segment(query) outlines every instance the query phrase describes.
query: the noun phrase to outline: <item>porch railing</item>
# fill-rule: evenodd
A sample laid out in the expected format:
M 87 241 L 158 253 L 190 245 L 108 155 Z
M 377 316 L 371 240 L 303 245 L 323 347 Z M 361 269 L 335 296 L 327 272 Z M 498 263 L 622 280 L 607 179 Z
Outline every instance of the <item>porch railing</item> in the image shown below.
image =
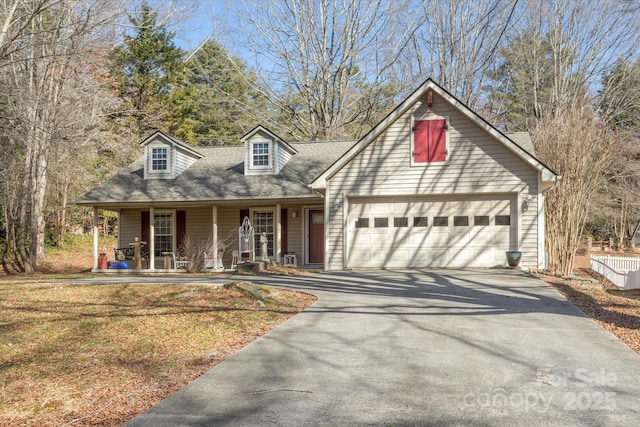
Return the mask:
M 607 256 L 596 256 L 592 255 L 590 258 L 590 268 L 603 276 L 608 280 L 618 287 L 624 289 L 635 289 L 640 288 L 640 257 L 624 257 L 605 255 Z

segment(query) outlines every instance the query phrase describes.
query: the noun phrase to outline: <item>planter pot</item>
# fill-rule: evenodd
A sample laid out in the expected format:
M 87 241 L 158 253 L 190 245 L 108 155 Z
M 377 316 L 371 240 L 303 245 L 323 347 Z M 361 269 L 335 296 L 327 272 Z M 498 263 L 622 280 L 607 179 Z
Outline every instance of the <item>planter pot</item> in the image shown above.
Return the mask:
M 517 267 L 519 264 L 521 260 L 522 253 L 519 251 L 507 251 L 506 254 L 508 265 L 511 267 Z

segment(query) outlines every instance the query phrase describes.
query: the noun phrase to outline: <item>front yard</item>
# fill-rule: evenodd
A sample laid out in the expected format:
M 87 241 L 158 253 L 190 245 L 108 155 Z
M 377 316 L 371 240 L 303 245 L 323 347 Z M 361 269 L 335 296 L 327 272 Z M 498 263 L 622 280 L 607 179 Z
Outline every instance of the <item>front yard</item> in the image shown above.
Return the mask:
M 52 285 L 43 283 L 55 277 L 23 277 L 0 277 L 0 426 L 120 425 L 140 413 L 222 361 L 230 354 L 276 326 L 313 302 L 313 296 L 280 290 L 262 306 L 255 298 L 239 291 L 203 286 L 171 285 Z

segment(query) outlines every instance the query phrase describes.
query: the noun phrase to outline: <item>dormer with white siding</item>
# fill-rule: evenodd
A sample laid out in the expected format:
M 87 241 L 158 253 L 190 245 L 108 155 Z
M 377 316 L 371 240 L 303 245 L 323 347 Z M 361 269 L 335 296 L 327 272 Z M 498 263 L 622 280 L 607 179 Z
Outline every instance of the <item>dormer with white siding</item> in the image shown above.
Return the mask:
M 274 175 L 278 174 L 293 155 L 297 153 L 295 149 L 282 139 L 267 129 L 261 126 L 257 126 L 241 138 L 245 145 L 244 175 Z
M 178 176 L 192 165 L 203 156 L 184 143 L 161 132 L 156 131 L 140 144 L 144 149 L 145 166 L 144 167 L 144 179 L 172 179 Z

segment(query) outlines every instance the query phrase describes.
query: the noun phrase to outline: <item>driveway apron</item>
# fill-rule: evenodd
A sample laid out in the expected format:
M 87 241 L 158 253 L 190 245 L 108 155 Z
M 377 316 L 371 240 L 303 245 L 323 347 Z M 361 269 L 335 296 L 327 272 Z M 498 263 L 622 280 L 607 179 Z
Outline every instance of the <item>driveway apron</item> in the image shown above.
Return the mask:
M 305 275 L 251 277 L 252 282 L 309 292 L 318 296 L 318 301 L 271 332 L 264 335 L 170 397 L 129 422 L 127 426 L 308 426 L 340 426 L 517 425 L 637 425 L 640 393 L 640 357 L 590 319 L 547 284 L 523 272 L 512 270 L 424 270 L 321 273 Z

